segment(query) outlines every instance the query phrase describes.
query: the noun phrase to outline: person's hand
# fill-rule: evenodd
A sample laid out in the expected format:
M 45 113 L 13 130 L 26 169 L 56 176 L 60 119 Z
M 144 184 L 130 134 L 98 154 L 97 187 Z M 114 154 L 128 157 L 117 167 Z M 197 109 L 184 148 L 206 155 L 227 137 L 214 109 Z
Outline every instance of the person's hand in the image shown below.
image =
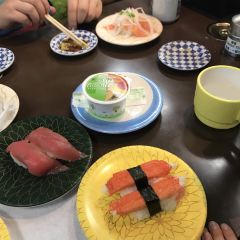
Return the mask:
M 55 8 L 51 7 L 48 2 L 47 0 L 4 0 L 4 1 L 0 6 L 0 29 L 5 29 L 10 27 L 14 24 L 19 23 L 25 25 L 23 26 L 29 25 L 38 26 L 44 19 L 45 14 L 49 12 L 49 9 L 51 13 L 55 13 Z
M 224 223 L 219 226 L 216 222 L 211 221 L 210 223 L 209 221 L 208 228 L 209 229 L 208 231 L 206 227 L 205 229 L 202 236 L 202 240 L 237 240 L 237 238 L 232 229 L 226 224 L 224 224 Z
M 83 22 L 89 22 L 96 18 L 97 18 L 101 15 L 102 11 L 102 1 L 100 0 L 68 0 L 68 24 L 70 29 L 78 27 L 77 26 L 77 24 L 79 24 Z

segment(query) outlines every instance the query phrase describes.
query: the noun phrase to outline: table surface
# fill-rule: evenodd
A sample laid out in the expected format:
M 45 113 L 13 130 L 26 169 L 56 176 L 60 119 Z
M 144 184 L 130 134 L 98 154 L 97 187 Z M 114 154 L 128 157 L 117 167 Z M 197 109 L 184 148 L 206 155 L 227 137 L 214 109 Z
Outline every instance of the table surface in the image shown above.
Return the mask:
M 0 46 L 10 48 L 15 54 L 16 60 L 11 68 L 5 72 L 1 82 L 15 90 L 20 98 L 20 109 L 15 121 L 29 117 L 48 114 L 66 116 L 74 119 L 70 109 L 70 100 L 73 90 L 89 75 L 97 72 L 110 71 L 122 71 L 139 73 L 155 81 L 161 89 L 164 100 L 164 105 L 160 116 L 152 123 L 139 131 L 126 134 L 114 135 L 104 134 L 88 130 L 93 143 L 93 162 L 109 151 L 128 145 L 148 145 L 158 147 L 169 151 L 178 156 L 191 166 L 200 178 L 206 192 L 208 207 L 208 219 L 233 224 L 239 234 L 240 204 L 240 141 L 239 126 L 229 130 L 215 130 L 201 124 L 194 114 L 193 107 L 193 100 L 197 76 L 201 70 L 186 72 L 175 71 L 158 62 L 157 52 L 161 45 L 167 42 L 181 39 L 195 41 L 207 47 L 212 54 L 212 59 L 209 65 L 227 65 L 240 66 L 240 61 L 224 54 L 224 42 L 215 39 L 208 35 L 206 30 L 208 25 L 216 21 L 183 6 L 179 20 L 171 24 L 164 25 L 164 30 L 159 39 L 143 46 L 128 48 L 114 46 L 100 41 L 98 47 L 92 52 L 82 57 L 70 58 L 59 57 L 50 50 L 49 45 L 50 39 L 59 32 L 53 28 L 48 26 L 36 31 L 0 40 Z M 68 239 L 86 239 L 79 226 L 75 212 L 76 188 L 71 193 L 58 200 L 40 207 L 28 208 L 16 208 L 0 205 L 0 215 L 5 219 L 13 240 Z M 104 8 L 102 17 L 109 15 L 130 5 L 134 7 L 141 6 L 149 12 L 148 2 L 143 0 L 125 0 L 108 5 Z M 94 31 L 94 24 L 82 27 Z

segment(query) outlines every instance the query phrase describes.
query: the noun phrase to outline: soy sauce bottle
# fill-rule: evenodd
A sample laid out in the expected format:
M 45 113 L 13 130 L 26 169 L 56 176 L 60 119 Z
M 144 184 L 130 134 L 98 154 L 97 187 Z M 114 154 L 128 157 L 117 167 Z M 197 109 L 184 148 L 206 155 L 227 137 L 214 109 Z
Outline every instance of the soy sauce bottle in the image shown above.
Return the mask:
M 240 57 L 240 14 L 233 16 L 231 24 L 231 28 L 230 33 L 228 37 L 225 45 L 225 49 L 228 54 L 234 57 Z

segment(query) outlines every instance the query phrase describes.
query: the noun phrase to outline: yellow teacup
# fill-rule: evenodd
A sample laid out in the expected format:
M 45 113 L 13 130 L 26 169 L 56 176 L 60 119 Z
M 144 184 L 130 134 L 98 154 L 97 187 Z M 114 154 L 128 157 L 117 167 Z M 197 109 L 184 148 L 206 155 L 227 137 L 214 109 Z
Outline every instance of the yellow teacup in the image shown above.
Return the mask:
M 235 67 L 223 65 L 217 65 L 219 66 L 214 66 L 204 69 L 198 76 L 194 100 L 194 110 L 197 117 L 200 121 L 208 126 L 218 129 L 228 129 L 234 127 L 240 123 L 240 69 Z

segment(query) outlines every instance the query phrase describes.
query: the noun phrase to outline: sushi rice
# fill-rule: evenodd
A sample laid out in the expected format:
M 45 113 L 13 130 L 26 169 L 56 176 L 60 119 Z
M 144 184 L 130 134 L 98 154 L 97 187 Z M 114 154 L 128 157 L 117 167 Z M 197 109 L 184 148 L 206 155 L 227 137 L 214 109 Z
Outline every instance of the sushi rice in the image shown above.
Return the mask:
M 178 201 L 176 200 L 177 195 L 169 198 L 160 200 L 160 204 L 162 211 L 164 211 L 168 212 L 173 211 L 176 209 Z M 138 210 L 129 214 L 132 217 L 140 221 L 145 219 L 150 218 L 150 214 L 146 206 L 144 209 Z M 123 196 L 134 191 L 137 191 L 137 189 L 134 185 L 134 187 L 130 187 L 122 191 L 121 191 L 120 195 Z M 179 180 L 179 184 L 183 187 L 185 186 L 185 177 L 183 176 L 178 177 L 176 176 Z M 152 184 L 153 183 L 159 182 L 158 181 L 163 178 L 158 178 L 160 179 L 156 179 L 152 180 Z M 114 215 L 119 215 L 115 212 L 117 211 L 112 210 L 114 211 L 109 211 Z M 107 192 L 107 188 L 105 186 L 106 190 Z

